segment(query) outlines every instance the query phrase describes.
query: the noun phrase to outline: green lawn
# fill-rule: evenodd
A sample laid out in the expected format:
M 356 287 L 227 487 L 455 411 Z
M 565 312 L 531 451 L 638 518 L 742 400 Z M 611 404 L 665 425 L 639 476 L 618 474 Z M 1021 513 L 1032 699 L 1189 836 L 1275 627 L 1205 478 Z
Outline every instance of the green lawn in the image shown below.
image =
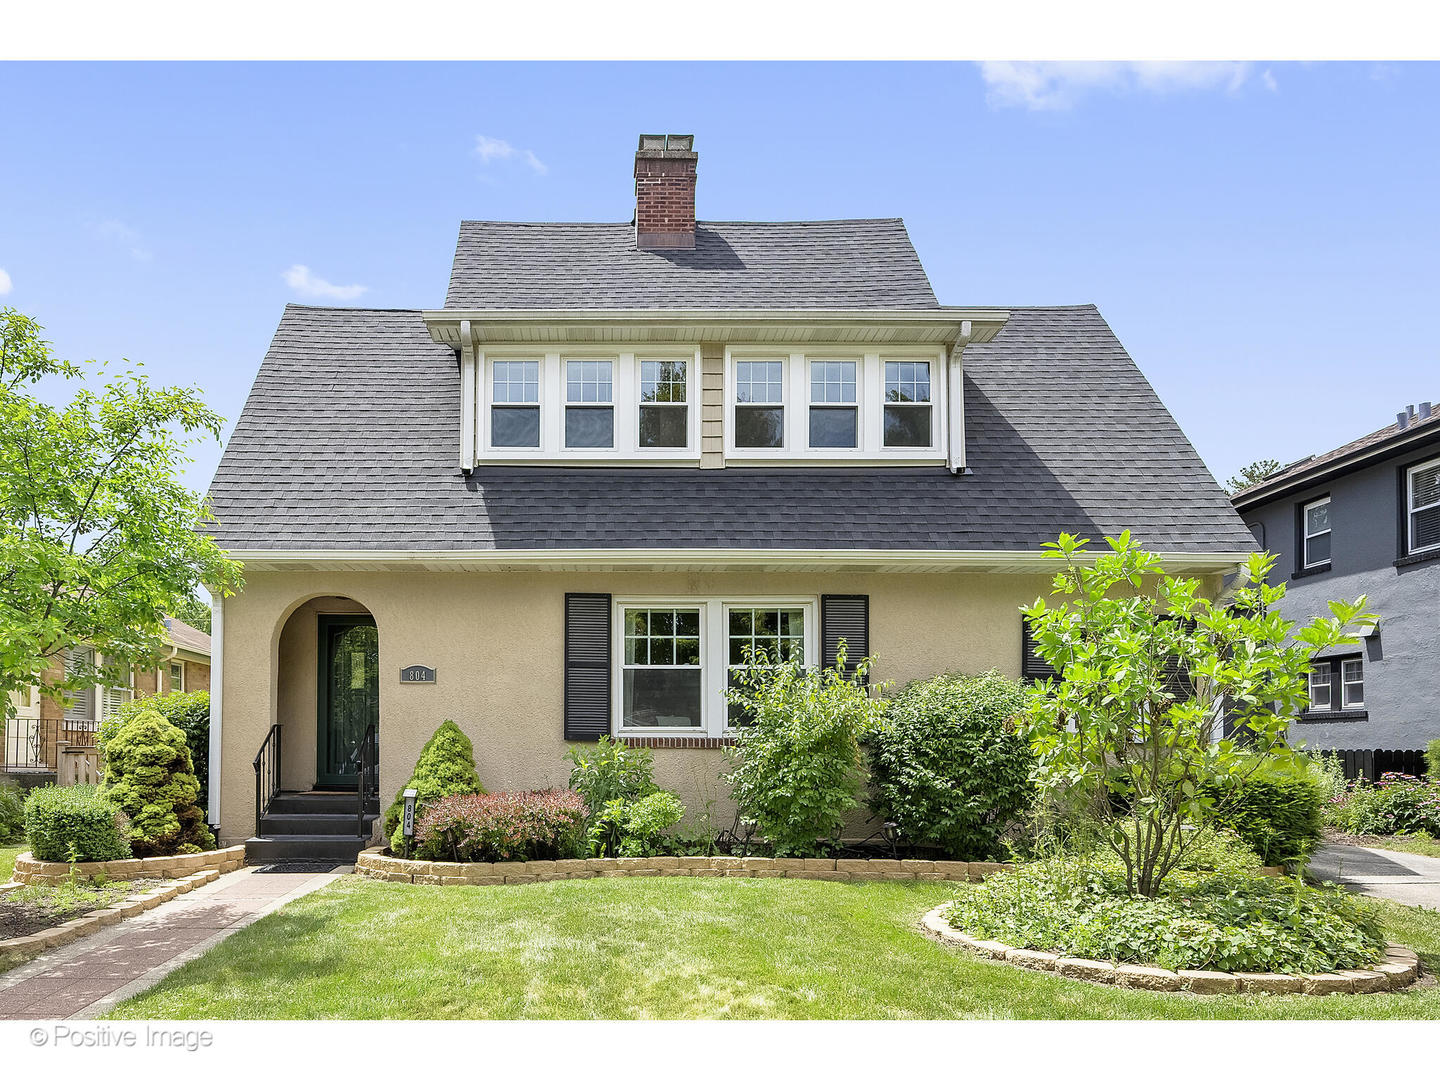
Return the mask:
M 21 843 L 17 845 L 0 845 L 0 883 L 9 882 L 12 876 L 16 858 L 22 853 L 29 850 L 29 844 Z
M 124 1019 L 596 1018 L 1440 1018 L 1440 989 L 1356 997 L 1296 998 L 1203 998 L 1095 986 L 971 958 L 920 935 L 918 917 L 952 894 L 947 884 L 836 883 L 779 879 L 595 879 L 510 887 L 422 887 L 343 878 L 246 928 L 109 1014 Z M 1440 913 L 1386 905 L 1391 936 L 1420 950 L 1429 966 L 1440 966 Z
M 1404 852 L 1440 858 L 1440 842 L 1425 835 L 1412 836 L 1365 837 L 1359 841 L 1361 846 Z

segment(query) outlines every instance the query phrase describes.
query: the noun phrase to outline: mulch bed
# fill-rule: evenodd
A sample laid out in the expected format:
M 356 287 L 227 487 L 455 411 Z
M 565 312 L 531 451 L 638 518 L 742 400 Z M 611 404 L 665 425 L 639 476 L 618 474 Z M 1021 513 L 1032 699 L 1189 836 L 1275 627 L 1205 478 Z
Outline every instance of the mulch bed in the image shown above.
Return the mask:
M 81 888 L 73 895 L 68 895 L 59 903 L 59 890 L 67 887 L 32 887 L 23 891 L 28 895 L 39 889 L 45 894 L 45 899 L 14 899 L 0 894 L 0 940 L 26 936 L 64 923 L 94 910 L 110 906 L 131 893 L 144 891 L 160 882 L 141 878 L 140 880 L 112 883 L 97 889 Z

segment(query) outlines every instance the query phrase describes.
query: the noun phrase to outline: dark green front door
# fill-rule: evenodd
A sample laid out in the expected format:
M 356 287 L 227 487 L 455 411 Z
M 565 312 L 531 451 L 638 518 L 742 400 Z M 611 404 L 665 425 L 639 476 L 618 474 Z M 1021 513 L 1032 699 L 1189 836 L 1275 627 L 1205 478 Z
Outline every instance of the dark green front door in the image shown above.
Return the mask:
M 317 786 L 331 788 L 356 788 L 356 750 L 368 726 L 378 724 L 378 633 L 372 617 L 358 615 L 320 615 L 319 620 L 319 662 Z

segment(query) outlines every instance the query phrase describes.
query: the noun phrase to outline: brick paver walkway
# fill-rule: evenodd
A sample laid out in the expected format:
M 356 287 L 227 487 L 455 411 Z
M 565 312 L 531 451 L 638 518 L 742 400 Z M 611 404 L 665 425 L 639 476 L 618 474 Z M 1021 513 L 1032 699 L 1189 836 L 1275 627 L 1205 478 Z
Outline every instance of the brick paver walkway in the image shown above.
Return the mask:
M 0 1020 L 59 1019 L 96 1016 L 159 981 L 163 976 L 269 912 L 332 881 L 334 874 L 319 872 L 276 872 L 270 868 L 245 868 L 171 900 L 142 915 L 45 954 L 0 976 Z

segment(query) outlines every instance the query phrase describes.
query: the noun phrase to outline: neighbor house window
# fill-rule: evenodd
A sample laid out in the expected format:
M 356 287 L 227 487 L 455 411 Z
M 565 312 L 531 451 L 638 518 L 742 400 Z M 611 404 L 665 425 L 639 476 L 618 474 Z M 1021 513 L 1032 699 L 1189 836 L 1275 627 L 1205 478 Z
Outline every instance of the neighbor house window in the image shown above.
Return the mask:
M 495 361 L 492 365 L 491 445 L 495 447 L 540 447 L 539 360 L 507 361 Z
M 784 362 L 779 360 L 736 361 L 735 446 L 742 448 L 781 448 L 784 444 Z
M 688 445 L 687 362 L 683 360 L 640 360 L 640 390 L 638 424 L 638 445 L 642 448 L 682 448 Z
M 170 662 L 168 672 L 168 678 L 169 690 L 173 692 L 183 692 L 185 688 L 184 683 L 184 662 Z
M 885 447 L 928 447 L 932 445 L 932 420 L 930 363 L 922 361 L 885 361 L 885 390 L 883 422 L 883 439 Z
M 1408 535 L 1407 551 L 1412 554 L 1440 550 L 1440 458 L 1409 467 L 1406 476 Z
M 810 365 L 809 445 L 813 448 L 851 449 L 858 446 L 859 431 L 856 386 L 857 362 L 845 360 L 814 360 Z
M 86 724 L 95 720 L 95 709 L 96 691 L 93 686 L 86 686 L 71 692 L 70 705 L 64 710 L 64 718 L 70 724 L 79 723 Z M 64 655 L 64 669 L 66 678 L 71 678 L 89 673 L 95 668 L 97 657 L 94 649 L 86 647 L 76 647 L 66 651 Z
M 566 367 L 565 446 L 571 448 L 610 448 L 614 446 L 613 360 L 567 360 Z
M 805 632 L 805 609 L 801 607 L 729 607 L 726 614 L 727 632 L 727 685 L 736 686 L 738 672 L 752 666 L 752 659 L 804 662 Z M 730 703 L 728 707 L 728 720 L 731 725 L 746 722 L 749 718 L 739 706 Z
M 1306 714 L 1360 712 L 1365 709 L 1364 664 L 1361 656 L 1323 658 L 1312 664 L 1309 680 L 1309 705 Z
M 1332 709 L 1332 673 L 1329 663 L 1323 663 L 1312 666 L 1309 677 L 1309 711 L 1324 711 Z
M 1330 498 L 1327 496 L 1304 505 L 1302 512 L 1303 550 L 1303 568 L 1309 568 L 1328 565 L 1331 560 Z
M 1363 664 L 1361 659 L 1342 660 L 1340 667 L 1341 675 L 1341 705 L 1345 710 L 1364 707 L 1364 687 Z
M 626 608 L 623 615 L 624 645 L 622 668 L 622 726 L 629 728 L 701 728 L 703 687 L 701 608 L 657 607 L 653 608 Z

